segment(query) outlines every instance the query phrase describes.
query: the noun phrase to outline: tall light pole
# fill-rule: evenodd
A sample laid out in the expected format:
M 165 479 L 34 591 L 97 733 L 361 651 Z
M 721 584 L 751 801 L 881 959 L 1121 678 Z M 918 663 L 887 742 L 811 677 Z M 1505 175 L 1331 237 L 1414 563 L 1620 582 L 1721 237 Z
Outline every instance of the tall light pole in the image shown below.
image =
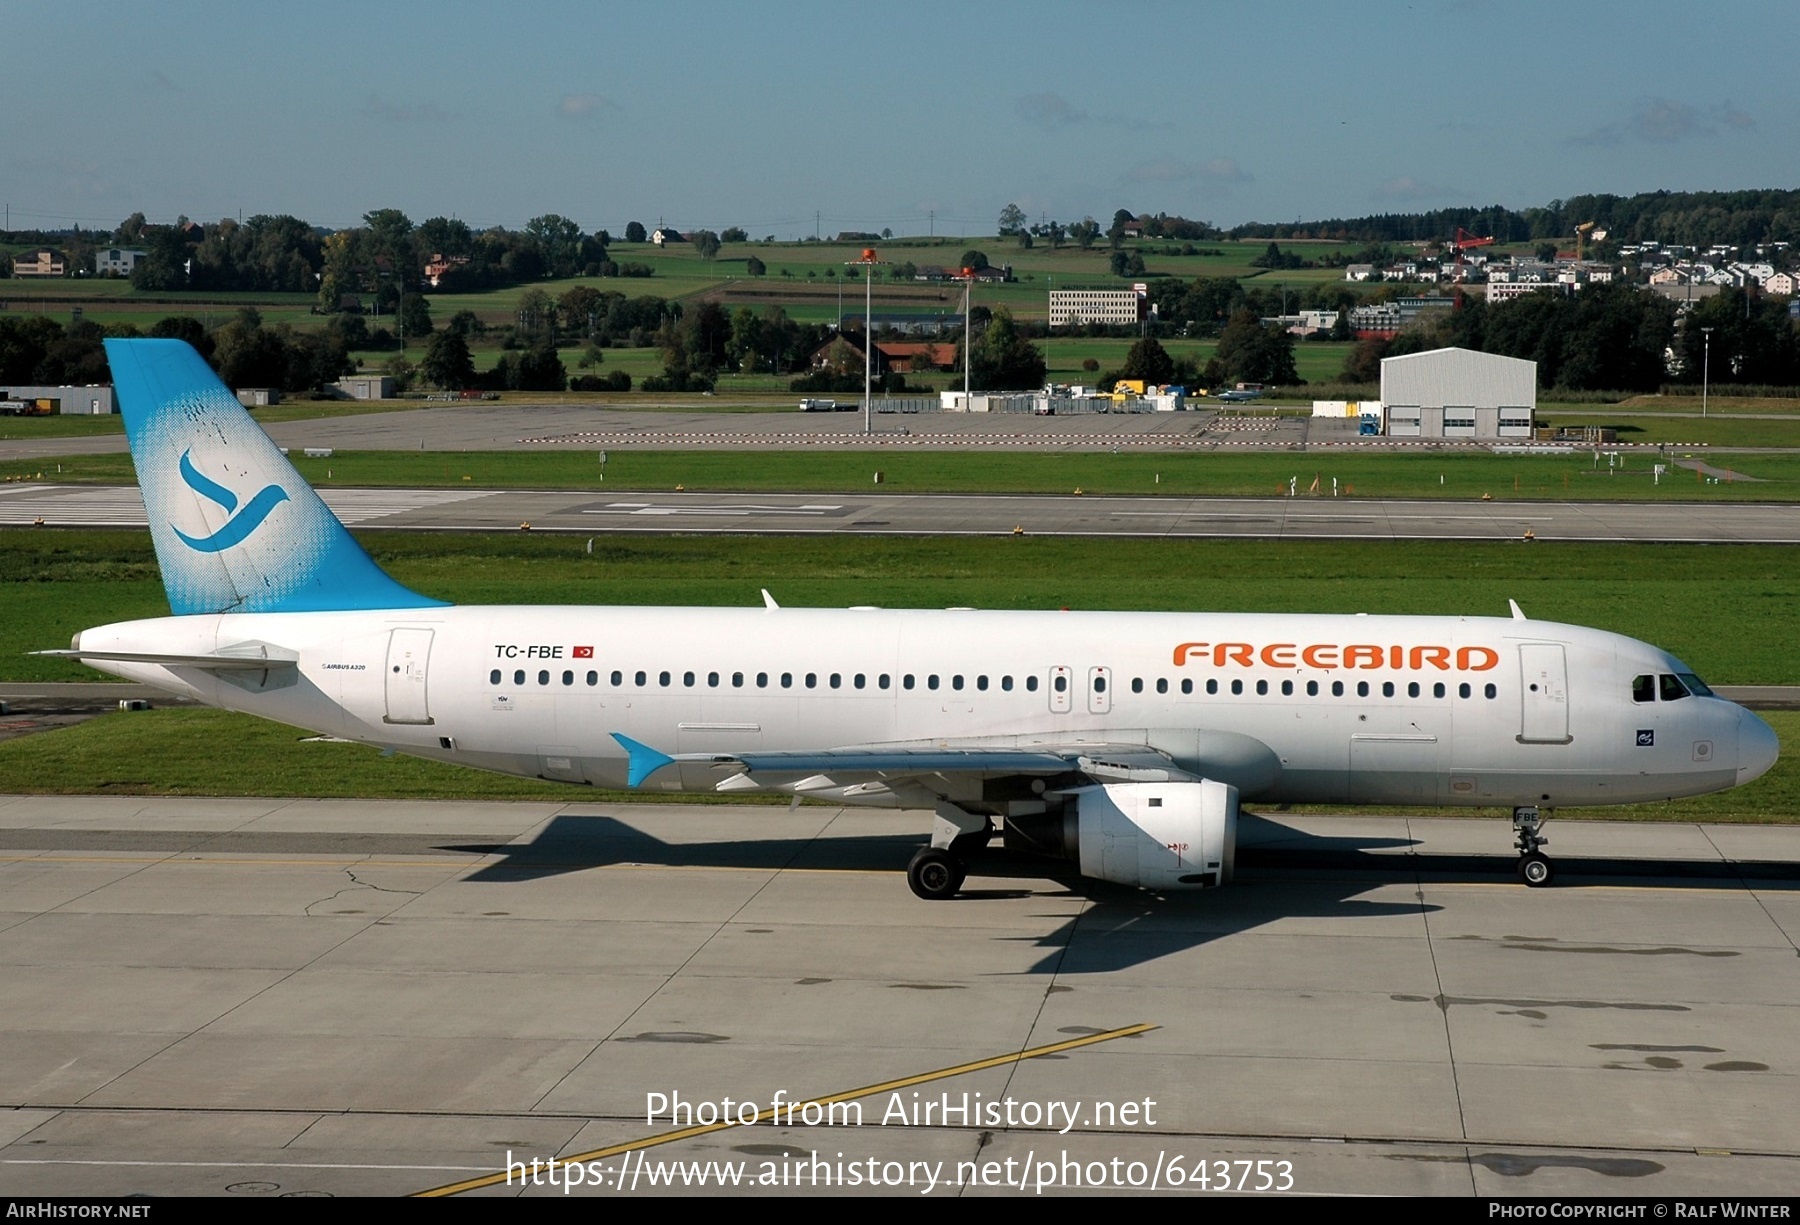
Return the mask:
M 964 385 L 963 412 L 972 412 L 971 393 L 971 374 L 972 358 L 971 335 L 971 292 L 974 275 L 973 268 L 963 268 L 965 284 L 965 299 L 964 303 L 965 333 L 963 350 L 964 364 Z
M 865 434 L 872 434 L 872 403 L 871 399 L 872 377 L 873 328 L 872 323 L 872 287 L 873 269 L 879 262 L 875 248 L 865 248 L 860 259 L 850 263 L 863 265 L 865 272 L 865 315 L 864 324 L 865 382 L 863 402 Z
M 1703 381 L 1702 414 L 1704 420 L 1707 415 L 1707 402 L 1709 378 L 1710 354 L 1710 336 L 1714 328 L 1704 326 L 1701 330 L 1703 334 Z

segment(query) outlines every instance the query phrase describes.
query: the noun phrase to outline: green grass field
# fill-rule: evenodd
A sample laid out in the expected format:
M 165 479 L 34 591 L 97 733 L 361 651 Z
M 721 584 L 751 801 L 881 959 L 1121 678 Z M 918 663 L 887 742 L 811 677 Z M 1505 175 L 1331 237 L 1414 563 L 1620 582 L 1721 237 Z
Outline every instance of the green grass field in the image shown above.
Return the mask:
M 1792 548 L 1752 546 L 1572 545 L 1027 539 L 601 538 L 590 555 L 583 540 L 551 537 L 387 534 L 368 538 L 374 557 L 404 584 L 462 603 L 756 604 L 764 586 L 790 606 L 980 606 L 994 608 L 1179 609 L 1504 615 L 1508 597 L 1539 618 L 1600 626 L 1664 645 L 1716 683 L 1800 683 L 1800 569 Z M 0 742 L 0 793 L 236 794 L 387 798 L 601 799 L 604 795 L 396 757 L 358 746 L 316 742 L 289 728 L 215 711 L 164 710 L 100 718 L 73 728 Z M 12 681 L 98 679 L 90 670 L 26 653 L 60 646 L 84 626 L 167 613 L 147 534 L 113 531 L 0 533 L 0 676 Z M 1564 816 L 1662 820 L 1785 821 L 1800 817 L 1800 764 L 1791 756 L 1751 787 L 1675 804 L 1564 811 Z M 1800 713 L 1768 715 L 1785 742 L 1800 734 Z
M 591 489 L 612 492 L 673 490 L 841 492 L 872 489 L 879 469 L 886 492 L 1069 493 L 1180 496 L 1284 496 L 1292 479 L 1304 490 L 1316 475 L 1326 490 L 1336 479 L 1343 498 L 1380 498 L 1518 501 L 1786 502 L 1800 500 L 1800 454 L 1741 454 L 1712 460 L 1760 480 L 1714 484 L 1683 468 L 1654 479 L 1652 465 L 1681 457 L 1628 452 L 1617 469 L 1588 453 L 1518 456 L 1474 452 L 1425 455 L 1337 450 L 1302 454 L 1254 452 L 1157 454 L 1093 452 L 887 452 L 877 456 L 851 452 L 609 451 L 604 471 L 594 450 L 587 449 L 487 452 L 342 451 L 327 460 L 289 456 L 301 475 L 317 486 L 469 486 L 485 488 Z M 129 455 L 120 453 L 0 462 L 0 479 L 129 484 L 136 482 Z
M 1664 646 L 1715 683 L 1800 684 L 1800 550 L 1788 547 L 1589 544 L 926 537 L 596 537 L 591 555 L 580 537 L 383 533 L 364 537 L 377 561 L 413 589 L 464 604 L 757 605 L 764 586 L 791 606 L 979 607 L 1369 613 L 1505 616 L 1510 597 L 1536 618 L 1602 627 Z M 0 532 L 0 679 L 23 681 L 97 679 L 84 667 L 28 654 L 61 647 L 82 627 L 168 613 L 147 534 L 121 531 Z

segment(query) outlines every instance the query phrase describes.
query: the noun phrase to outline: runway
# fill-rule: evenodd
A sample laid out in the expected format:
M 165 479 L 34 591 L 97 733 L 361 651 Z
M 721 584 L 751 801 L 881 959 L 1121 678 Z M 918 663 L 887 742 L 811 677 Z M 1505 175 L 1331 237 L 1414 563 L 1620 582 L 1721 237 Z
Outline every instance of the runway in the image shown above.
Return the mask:
M 1519 540 L 1529 531 L 1536 540 L 1793 544 L 1800 541 L 1800 505 L 1742 503 L 1709 505 L 1577 502 L 1507 503 L 1409 501 L 1318 497 L 1234 498 L 915 494 L 685 494 L 595 490 L 327 489 L 318 492 L 345 523 L 364 529 L 455 531 L 531 530 L 574 533 L 683 532 L 769 534 L 1154 536 L 1199 538 Z M 143 501 L 135 486 L 0 485 L 0 526 L 109 527 L 145 527 Z
M 821 1161 L 903 1174 L 913 1195 L 937 1162 L 936 1194 L 1020 1194 L 1002 1169 L 1068 1182 L 1157 1170 L 1167 1191 L 1174 1165 L 1285 1178 L 1292 1194 L 1787 1195 L 1800 1179 L 1800 1058 L 1792 1038 L 1800 995 L 1800 830 L 1734 826 L 1555 824 L 1559 887 L 1528 891 L 1513 881 L 1503 821 L 1336 818 L 1246 819 L 1241 879 L 1221 891 L 1170 899 L 1082 884 L 1003 857 L 977 867 L 964 900 L 927 904 L 910 896 L 900 869 L 927 827 L 927 814 L 612 804 L 448 804 L 100 798 L 0 798 L 0 1043 L 0 1194 L 400 1194 L 477 1181 L 468 1194 L 562 1194 L 561 1187 L 505 1185 L 505 1162 L 591 1154 L 592 1176 L 662 1195 L 684 1161 L 715 1162 L 712 1179 Z M 818 1098 L 861 1102 L 862 1122 L 736 1126 L 669 1139 L 680 1120 L 646 1116 L 657 1095 L 695 1105 Z M 908 1111 L 1010 1102 L 1012 1122 Z

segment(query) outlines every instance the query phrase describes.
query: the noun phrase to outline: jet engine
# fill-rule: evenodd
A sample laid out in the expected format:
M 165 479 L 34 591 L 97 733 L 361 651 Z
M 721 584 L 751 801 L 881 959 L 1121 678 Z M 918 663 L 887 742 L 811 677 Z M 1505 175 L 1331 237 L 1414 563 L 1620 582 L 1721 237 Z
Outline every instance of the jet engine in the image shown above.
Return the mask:
M 1227 884 L 1234 872 L 1238 808 L 1238 789 L 1214 780 L 1194 782 L 1118 783 L 1084 787 L 1063 792 L 1063 810 L 1029 818 L 1008 817 L 1004 833 L 1007 847 L 1074 860 L 1083 875 L 1120 884 L 1161 889 L 1198 888 Z

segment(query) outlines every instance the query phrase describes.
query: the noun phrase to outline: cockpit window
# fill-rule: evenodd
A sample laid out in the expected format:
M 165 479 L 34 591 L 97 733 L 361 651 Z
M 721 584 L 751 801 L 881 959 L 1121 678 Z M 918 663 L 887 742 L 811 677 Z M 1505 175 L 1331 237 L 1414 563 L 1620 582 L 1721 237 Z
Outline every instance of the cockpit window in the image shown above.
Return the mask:
M 1690 693 L 1696 696 L 1711 697 L 1716 696 L 1710 689 L 1697 675 L 1690 673 L 1681 673 L 1677 675 Z
M 1641 675 L 1634 678 L 1632 682 L 1632 700 L 1637 703 L 1646 703 L 1655 701 L 1655 678 L 1650 675 Z
M 1689 696 L 1688 691 L 1676 676 L 1668 674 L 1662 674 L 1658 677 L 1659 685 L 1659 696 L 1662 701 L 1675 701 Z

